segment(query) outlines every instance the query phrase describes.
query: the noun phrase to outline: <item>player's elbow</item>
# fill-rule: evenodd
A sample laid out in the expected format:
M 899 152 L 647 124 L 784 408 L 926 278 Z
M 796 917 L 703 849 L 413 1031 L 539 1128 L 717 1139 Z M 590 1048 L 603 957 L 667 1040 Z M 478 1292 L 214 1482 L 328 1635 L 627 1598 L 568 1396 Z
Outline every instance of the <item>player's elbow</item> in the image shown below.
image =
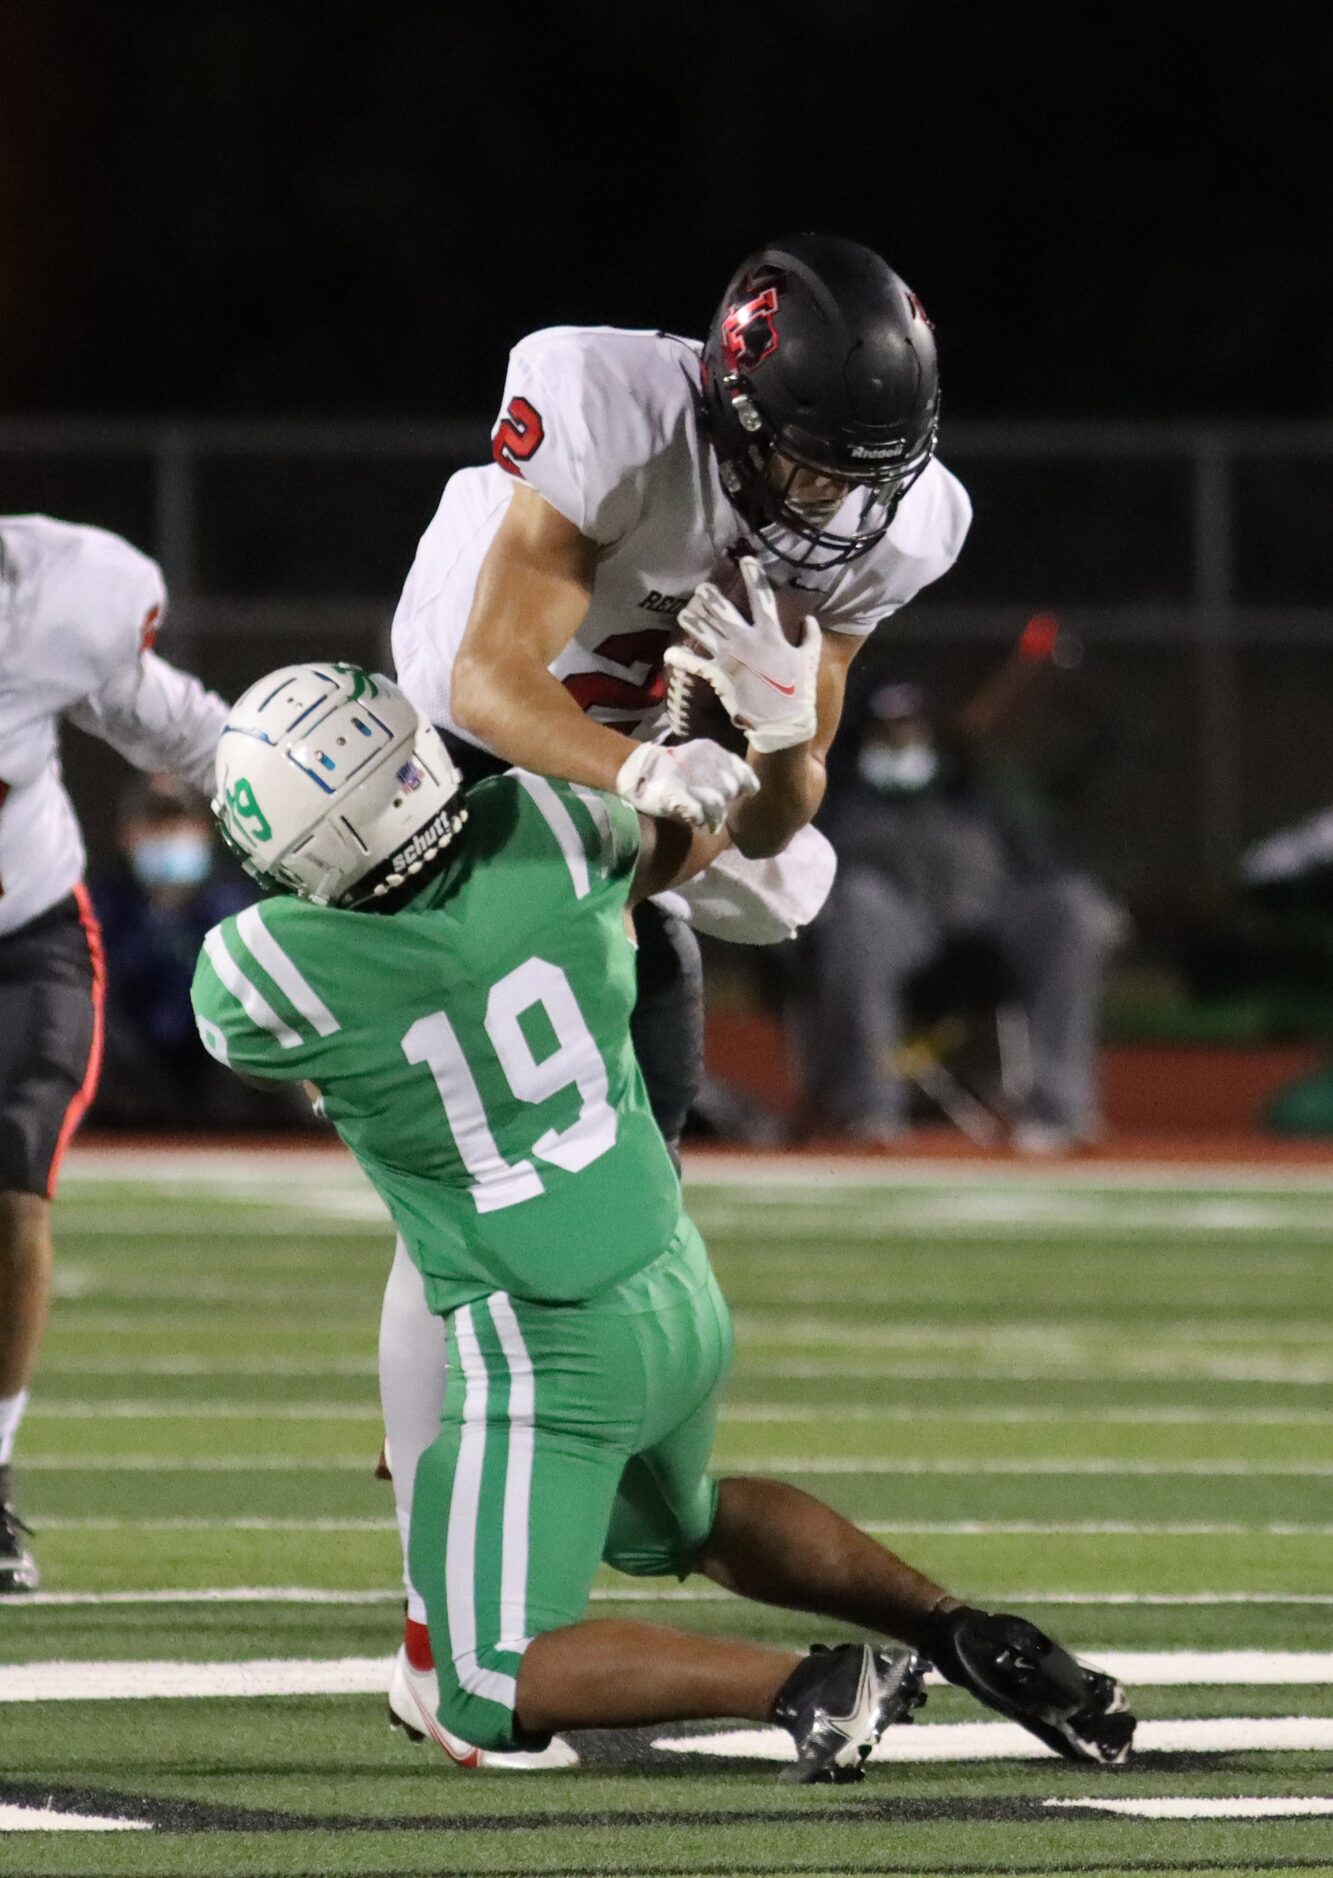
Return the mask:
M 485 742 L 493 722 L 493 683 L 489 668 L 464 649 L 459 652 L 452 671 L 451 709 L 455 722 L 462 731 Z

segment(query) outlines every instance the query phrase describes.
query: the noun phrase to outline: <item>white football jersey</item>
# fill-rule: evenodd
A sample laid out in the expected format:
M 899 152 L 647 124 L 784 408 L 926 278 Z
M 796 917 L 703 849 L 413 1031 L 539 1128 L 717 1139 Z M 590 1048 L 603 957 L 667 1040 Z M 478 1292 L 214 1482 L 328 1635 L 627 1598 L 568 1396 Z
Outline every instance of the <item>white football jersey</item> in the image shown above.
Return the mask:
M 36 516 L 0 516 L 0 937 L 15 930 L 65 898 L 82 877 L 85 855 L 77 820 L 62 781 L 59 754 L 59 720 L 63 715 L 108 742 L 139 768 L 172 770 L 211 794 L 214 750 L 228 707 L 193 678 L 164 663 L 150 649 L 165 603 L 165 586 L 157 564 L 111 532 Z
M 651 735 L 661 720 L 665 689 L 662 660 L 681 608 L 700 581 L 711 580 L 732 598 L 744 598 L 738 556 L 756 551 L 776 589 L 781 615 L 792 624 L 812 611 L 826 630 L 862 637 L 952 565 L 965 538 L 972 510 L 962 485 L 935 459 L 904 498 L 885 538 L 859 560 L 825 571 L 795 569 L 747 539 L 743 523 L 721 488 L 714 452 L 700 427 L 696 403 L 701 346 L 661 332 L 560 326 L 528 336 L 512 352 L 501 414 L 492 438 L 493 462 L 454 474 L 422 539 L 395 615 L 391 640 L 399 681 L 431 721 L 462 735 L 451 711 L 451 672 L 469 614 L 481 563 L 520 481 L 535 490 L 601 548 L 588 611 L 574 638 L 550 666 L 590 716 L 636 736 Z M 843 525 L 861 504 L 853 495 Z

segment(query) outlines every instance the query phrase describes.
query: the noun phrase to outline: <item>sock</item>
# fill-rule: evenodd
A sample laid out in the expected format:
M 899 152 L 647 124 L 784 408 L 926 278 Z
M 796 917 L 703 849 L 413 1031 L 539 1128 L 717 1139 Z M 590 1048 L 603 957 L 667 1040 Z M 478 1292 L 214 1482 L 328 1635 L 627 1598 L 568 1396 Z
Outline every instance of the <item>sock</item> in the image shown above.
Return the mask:
M 443 1322 L 428 1309 L 422 1277 L 399 1239 L 384 1295 L 379 1340 L 379 1385 L 388 1449 L 392 1462 L 393 1491 L 403 1553 L 409 1619 L 425 1630 L 425 1605 L 411 1583 L 407 1564 L 413 1485 L 420 1456 L 439 1434 L 445 1389 L 446 1341 Z
M 29 1398 L 29 1393 L 26 1389 L 12 1397 L 0 1398 L 0 1467 L 6 1467 L 12 1458 L 15 1438 Z
M 408 1663 L 415 1670 L 422 1671 L 434 1669 L 435 1665 L 428 1631 L 425 1624 L 414 1620 L 409 1616 L 405 1622 L 404 1643 Z

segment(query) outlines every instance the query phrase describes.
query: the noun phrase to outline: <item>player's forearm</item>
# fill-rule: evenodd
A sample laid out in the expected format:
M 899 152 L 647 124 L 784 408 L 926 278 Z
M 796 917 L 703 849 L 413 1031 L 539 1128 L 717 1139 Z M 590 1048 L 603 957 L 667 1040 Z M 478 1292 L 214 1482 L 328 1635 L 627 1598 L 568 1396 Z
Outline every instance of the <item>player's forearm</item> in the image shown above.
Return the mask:
M 522 657 L 480 659 L 467 656 L 465 647 L 454 667 L 452 705 L 459 727 L 512 764 L 542 774 L 613 792 L 620 768 L 636 747 L 630 738 L 588 719 L 562 684 L 545 669 Z
M 212 794 L 214 754 L 229 707 L 191 674 L 182 672 L 151 652 L 146 652 L 136 666 L 124 671 L 67 712 L 72 722 L 107 742 L 129 761 L 144 770 L 166 770 L 184 777 L 205 794 Z
M 812 820 L 822 802 L 826 785 L 826 770 L 823 762 L 807 743 L 764 755 L 751 749 L 746 757 L 760 779 L 760 792 L 740 802 L 728 818 L 728 828 L 734 845 L 749 858 L 767 858 L 780 853 L 798 832 Z

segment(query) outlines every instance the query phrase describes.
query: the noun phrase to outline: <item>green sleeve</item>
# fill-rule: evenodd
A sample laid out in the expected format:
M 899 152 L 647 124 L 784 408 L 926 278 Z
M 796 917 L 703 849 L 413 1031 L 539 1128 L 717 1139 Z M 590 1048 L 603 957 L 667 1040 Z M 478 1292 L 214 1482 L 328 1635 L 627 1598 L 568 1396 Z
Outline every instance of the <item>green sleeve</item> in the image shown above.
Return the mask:
M 278 947 L 259 907 L 252 907 L 209 931 L 196 967 L 191 993 L 200 1039 L 213 1058 L 247 1075 L 284 1080 L 306 1076 L 315 1034 L 328 1034 L 323 1020 L 333 1021 L 288 956 Z M 311 999 L 318 1008 L 312 1021 Z M 257 952 L 268 961 L 261 965 Z

